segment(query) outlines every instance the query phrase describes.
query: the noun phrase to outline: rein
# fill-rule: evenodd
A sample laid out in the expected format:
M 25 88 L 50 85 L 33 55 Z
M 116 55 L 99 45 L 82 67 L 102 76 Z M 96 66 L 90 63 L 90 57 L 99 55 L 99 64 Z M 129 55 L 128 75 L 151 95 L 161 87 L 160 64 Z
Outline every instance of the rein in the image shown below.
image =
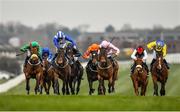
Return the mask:
M 58 65 L 56 61 L 55 60 L 55 65 L 59 68 L 65 68 L 68 64 L 68 59 L 66 58 L 65 57 L 66 61 L 65 63 L 67 63 L 63 66 L 62 67 Z M 56 60 L 57 60 L 57 59 L 56 58 Z
M 113 66 L 112 65 L 111 63 L 109 66 L 105 67 L 101 67 L 98 61 L 98 67 L 101 69 L 108 69 Z
M 90 70 L 94 72 L 98 72 L 99 71 L 95 70 L 89 65 Z
M 32 66 L 36 66 L 42 63 L 40 61 L 36 64 L 33 64 L 29 61 L 31 60 L 28 60 L 28 64 L 30 64 Z

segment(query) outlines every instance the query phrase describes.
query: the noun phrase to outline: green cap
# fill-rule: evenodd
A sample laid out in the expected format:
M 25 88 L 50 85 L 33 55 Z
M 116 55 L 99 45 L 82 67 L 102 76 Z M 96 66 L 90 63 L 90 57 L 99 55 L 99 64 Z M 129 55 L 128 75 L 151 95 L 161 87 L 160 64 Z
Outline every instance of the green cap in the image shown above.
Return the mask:
M 37 41 L 32 41 L 34 42 L 31 42 L 32 47 L 38 47 L 39 45 Z

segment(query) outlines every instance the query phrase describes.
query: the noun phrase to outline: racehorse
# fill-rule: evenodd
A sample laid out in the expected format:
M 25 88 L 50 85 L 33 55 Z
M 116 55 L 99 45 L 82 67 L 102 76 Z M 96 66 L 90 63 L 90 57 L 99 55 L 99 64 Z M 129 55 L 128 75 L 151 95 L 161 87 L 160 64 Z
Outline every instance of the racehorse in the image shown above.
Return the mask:
M 87 62 L 86 69 L 87 77 L 89 85 L 89 95 L 93 95 L 91 94 L 94 93 L 95 89 L 93 89 L 93 82 L 98 80 L 98 73 L 97 69 L 98 59 L 98 55 L 97 51 L 91 51 L 91 58 L 88 63 Z
M 54 87 L 54 83 L 53 79 L 54 81 L 54 76 L 52 75 L 53 74 L 48 72 L 54 72 L 50 70 L 52 70 L 52 68 L 51 64 L 48 60 L 48 54 L 44 54 L 46 55 L 43 55 L 42 60 L 43 58 L 43 67 L 44 81 L 44 87 L 47 94 L 49 94 L 50 87 L 51 85 L 51 81 L 53 83 L 53 87 Z
M 135 69 L 131 76 L 131 77 L 133 84 L 135 93 L 138 97 L 139 93 L 138 89 L 140 86 L 141 90 L 141 96 L 145 96 L 147 86 L 148 82 L 147 72 L 143 66 L 143 62 L 142 59 L 138 58 L 136 58 L 138 59 L 133 61 L 135 61 L 135 65 L 136 65 Z
M 156 53 L 156 60 L 154 64 L 152 65 L 152 69 L 151 73 L 153 81 L 154 87 L 154 95 L 158 96 L 158 86 L 157 82 L 160 82 L 161 84 L 160 95 L 163 96 L 165 95 L 165 85 L 168 78 L 168 70 L 163 60 L 163 54 L 160 50 L 159 53 L 157 50 Z
M 111 60 L 110 59 L 109 60 L 107 56 L 107 52 L 106 48 L 102 48 L 104 47 L 100 48 L 100 52 L 98 58 L 98 68 L 97 66 L 98 74 L 99 85 L 98 90 L 98 94 L 103 94 L 105 95 L 106 90 L 104 84 L 104 80 L 108 80 L 109 81 L 108 86 L 109 87 L 108 91 L 109 93 L 113 92 L 114 86 L 114 81 L 116 80 L 113 80 L 114 78 L 113 74 L 114 76 L 113 64 Z
M 83 67 L 79 61 L 77 60 L 76 62 L 74 59 L 74 53 L 73 48 L 71 44 L 68 44 L 66 48 L 66 55 L 68 58 L 70 62 L 69 64 L 71 67 L 71 73 L 69 77 L 69 83 L 72 95 L 73 94 L 75 94 L 75 91 L 77 96 L 78 92 L 79 94 L 81 82 L 83 74 Z M 76 87 L 76 90 L 75 89 Z
M 30 78 L 32 78 L 36 79 L 36 85 L 34 91 L 35 89 L 35 94 L 37 94 L 37 92 L 41 92 L 39 93 L 42 94 L 43 80 L 44 80 L 43 73 L 43 68 L 40 60 L 38 56 L 38 49 L 36 47 L 32 47 L 30 44 L 30 49 L 31 55 L 29 59 L 28 58 L 28 63 L 24 66 L 23 71 L 25 75 L 26 81 L 26 86 L 27 94 L 29 94 L 30 88 L 29 82 Z
M 67 95 L 71 94 L 69 92 L 69 86 L 68 84 L 69 80 L 69 76 L 71 73 L 71 68 L 69 64 L 68 65 L 68 60 L 65 56 L 65 48 L 63 47 L 64 48 L 59 48 L 58 51 L 57 57 L 53 63 L 52 66 L 53 66 L 51 71 L 47 73 L 52 74 L 54 74 L 51 76 L 54 76 L 54 90 L 56 94 L 59 94 L 59 85 L 58 78 L 59 78 L 63 81 L 63 85 L 62 90 L 63 96 L 66 92 L 66 96 Z

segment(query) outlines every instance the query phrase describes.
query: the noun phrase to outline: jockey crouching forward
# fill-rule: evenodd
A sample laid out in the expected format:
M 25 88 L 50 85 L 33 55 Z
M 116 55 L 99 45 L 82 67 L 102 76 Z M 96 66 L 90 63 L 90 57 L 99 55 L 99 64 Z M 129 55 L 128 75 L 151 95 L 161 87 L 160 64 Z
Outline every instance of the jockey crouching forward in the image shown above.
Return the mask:
M 138 58 L 142 59 L 143 63 L 143 67 L 144 66 L 147 72 L 147 76 L 149 74 L 149 70 L 147 64 L 146 65 L 147 54 L 146 50 L 141 46 L 138 46 L 133 52 L 131 56 L 131 57 L 133 60 L 137 60 L 137 58 Z M 131 68 L 131 75 L 134 71 L 136 66 L 135 61 L 133 65 Z
M 58 52 L 58 49 L 66 46 L 66 42 L 70 42 L 72 45 L 74 53 L 74 60 L 76 61 L 79 59 L 77 58 L 81 56 L 81 55 L 78 49 L 77 48 L 76 44 L 72 39 L 72 38 L 61 31 L 58 31 L 56 35 L 54 36 L 53 41 L 54 44 L 57 49 Z M 55 55 L 56 56 L 54 56 L 52 61 L 54 61 L 57 56 L 57 52 Z
M 25 60 L 24 65 L 26 68 L 26 63 L 27 65 L 29 59 L 33 52 L 32 53 L 32 49 L 36 49 L 37 51 L 37 55 L 42 63 L 42 58 L 41 57 L 42 51 L 40 46 L 38 42 L 34 41 L 33 40 L 30 44 L 26 44 L 20 48 L 20 51 L 23 52 L 27 52 L 27 55 Z
M 94 43 L 92 44 L 91 44 L 85 52 L 82 57 L 85 59 L 88 59 L 89 58 L 92 51 L 96 51 L 98 54 L 98 52 L 100 48 L 100 46 L 98 44 Z M 92 61 L 91 59 L 88 63 Z
M 44 47 L 43 49 L 42 47 L 42 58 L 45 59 L 43 58 L 47 57 L 47 61 L 50 62 L 51 62 L 53 57 L 52 53 L 48 47 Z
M 117 65 L 116 64 L 114 59 L 112 55 L 116 55 L 114 57 L 118 55 L 119 55 L 120 51 L 120 50 L 111 43 L 105 40 L 101 42 L 100 47 L 100 48 L 104 47 L 102 48 L 106 48 L 107 52 L 107 57 L 113 62 L 113 66 Z
M 152 72 L 152 66 L 156 60 L 156 54 L 157 52 L 156 51 L 164 53 L 163 54 L 163 58 L 166 56 L 167 52 L 167 45 L 163 42 L 165 41 L 159 40 L 151 42 L 148 44 L 147 43 L 147 47 L 149 50 L 153 50 L 153 59 L 151 63 L 151 68 L 150 68 Z M 164 58 L 163 61 L 165 64 L 167 68 L 168 70 L 169 68 L 169 67 L 167 62 Z

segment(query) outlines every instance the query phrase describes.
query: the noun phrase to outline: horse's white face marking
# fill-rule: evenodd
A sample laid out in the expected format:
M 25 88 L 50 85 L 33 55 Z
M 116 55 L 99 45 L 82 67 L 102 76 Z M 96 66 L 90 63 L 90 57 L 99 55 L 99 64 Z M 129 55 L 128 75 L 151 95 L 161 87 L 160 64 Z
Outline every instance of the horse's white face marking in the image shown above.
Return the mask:
M 158 58 L 158 65 L 160 70 L 162 67 L 160 61 L 161 63 L 161 58 Z

